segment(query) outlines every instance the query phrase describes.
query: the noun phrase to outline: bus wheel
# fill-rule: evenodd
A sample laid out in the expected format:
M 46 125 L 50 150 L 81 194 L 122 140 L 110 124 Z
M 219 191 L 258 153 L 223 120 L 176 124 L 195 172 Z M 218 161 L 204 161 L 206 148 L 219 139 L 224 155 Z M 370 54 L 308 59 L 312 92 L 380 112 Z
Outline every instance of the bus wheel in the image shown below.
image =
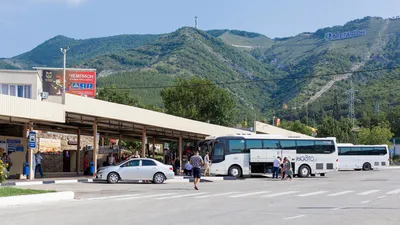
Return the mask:
M 371 170 L 371 164 L 367 162 L 368 163 L 364 163 L 362 168 L 364 171 L 368 171 Z
M 302 178 L 307 177 L 309 176 L 311 172 L 309 167 L 307 165 L 304 165 L 300 166 L 298 174 L 300 178 L 301 176 Z
M 234 165 L 230 167 L 229 170 L 229 175 L 232 176 L 236 177 L 237 178 L 241 177 L 242 173 L 241 168 L 238 166 Z

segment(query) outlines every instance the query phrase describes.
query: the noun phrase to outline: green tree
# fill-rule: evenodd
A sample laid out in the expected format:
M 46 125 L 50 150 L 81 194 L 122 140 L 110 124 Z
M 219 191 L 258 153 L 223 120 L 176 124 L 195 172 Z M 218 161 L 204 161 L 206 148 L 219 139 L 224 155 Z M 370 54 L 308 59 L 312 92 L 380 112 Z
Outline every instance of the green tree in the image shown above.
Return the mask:
M 132 106 L 138 106 L 139 102 L 136 98 L 132 97 L 129 91 L 124 89 L 119 89 L 114 86 L 109 86 L 111 87 L 105 87 L 99 91 L 97 97 L 95 98 L 102 100 L 115 103 L 127 105 Z
M 336 120 L 333 118 L 328 116 L 324 118 L 322 122 L 318 128 L 318 137 L 335 137 L 337 138 L 337 142 L 342 143 L 354 143 L 356 139 L 356 135 L 355 134 L 352 130 L 353 126 L 350 120 L 346 118 L 341 118 L 340 120 Z
M 311 136 L 312 134 L 313 133 L 311 128 L 302 123 L 298 120 L 294 121 L 296 122 L 288 121 L 282 121 L 281 125 L 280 126 L 281 128 L 293 131 L 294 132 L 300 133 Z
M 400 137 L 400 106 L 398 106 L 391 109 L 389 113 L 388 111 L 387 119 L 390 124 L 391 130 L 394 134 L 395 137 Z
M 210 80 L 193 77 L 191 80 L 183 79 L 177 79 L 175 87 L 166 88 L 161 91 L 161 96 L 167 113 L 178 116 L 184 117 L 190 119 L 222 125 L 232 125 L 235 119 L 235 110 L 236 104 L 231 94 L 226 90 L 218 87 Z
M 379 126 L 375 126 L 372 128 L 362 128 L 360 129 L 358 134 L 357 141 L 358 144 L 371 145 L 387 144 L 390 145 L 389 138 L 390 140 L 393 136 L 393 135 L 387 125 L 381 125 Z

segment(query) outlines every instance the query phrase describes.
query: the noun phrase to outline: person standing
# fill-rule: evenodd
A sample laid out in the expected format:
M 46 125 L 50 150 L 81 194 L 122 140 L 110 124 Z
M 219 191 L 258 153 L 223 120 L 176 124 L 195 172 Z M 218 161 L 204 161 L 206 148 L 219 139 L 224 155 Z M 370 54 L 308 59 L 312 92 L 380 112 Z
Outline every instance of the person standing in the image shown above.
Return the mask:
M 36 175 L 36 172 L 38 169 L 42 179 L 44 176 L 42 168 L 42 162 L 43 156 L 42 158 L 41 153 L 39 150 L 35 155 L 35 163 L 36 161 L 35 173 Z
M 110 153 L 108 159 L 107 157 L 107 162 L 108 166 L 116 165 L 115 164 L 115 158 L 113 154 L 114 153 Z
M 207 176 L 207 172 L 208 172 L 208 176 L 210 176 L 210 172 L 211 160 L 209 158 L 209 152 L 206 152 L 206 155 L 204 157 L 205 168 L 204 172 L 204 176 Z
M 131 158 L 140 158 L 139 153 L 138 155 L 138 150 L 137 152 L 136 150 L 135 155 L 131 156 Z
M 10 157 L 9 154 L 5 153 L 3 153 L 3 155 L 2 160 L 4 165 L 6 165 L 6 169 L 9 173 L 12 165 L 13 165 Z
M 86 150 L 83 157 L 83 165 L 84 175 L 89 175 L 89 162 L 87 157 L 88 153 Z
M 276 179 L 274 178 L 278 179 L 279 170 L 281 163 L 281 159 L 279 155 L 278 157 L 274 159 L 273 164 L 273 179 Z
M 192 171 L 193 169 L 194 184 L 194 188 L 195 190 L 199 190 L 197 185 L 200 181 L 201 175 L 201 168 L 204 164 L 204 162 L 201 156 L 200 156 L 198 151 L 196 149 L 195 153 L 196 154 L 192 156 L 190 160 L 190 163 L 193 167 Z

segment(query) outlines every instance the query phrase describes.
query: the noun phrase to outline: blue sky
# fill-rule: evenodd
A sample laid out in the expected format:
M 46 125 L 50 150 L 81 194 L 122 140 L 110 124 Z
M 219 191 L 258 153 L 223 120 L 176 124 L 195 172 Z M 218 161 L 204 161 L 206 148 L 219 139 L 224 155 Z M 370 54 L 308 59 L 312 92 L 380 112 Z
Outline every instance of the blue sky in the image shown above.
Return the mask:
M 396 0 L 291 0 L 246 0 L 202 0 L 196 1 L 184 0 L 47 0 L 0 0 L 0 57 L 11 57 L 30 50 L 50 38 L 59 34 L 79 39 L 84 38 L 108 36 L 120 34 L 139 34 L 150 33 L 154 34 L 170 32 L 184 26 L 193 26 L 195 14 L 199 17 L 199 28 L 206 30 L 211 29 L 237 29 L 261 33 L 270 37 L 282 37 L 295 35 L 302 32 L 312 32 L 320 28 L 343 24 L 350 20 L 370 16 L 390 17 L 399 15 L 400 1 Z

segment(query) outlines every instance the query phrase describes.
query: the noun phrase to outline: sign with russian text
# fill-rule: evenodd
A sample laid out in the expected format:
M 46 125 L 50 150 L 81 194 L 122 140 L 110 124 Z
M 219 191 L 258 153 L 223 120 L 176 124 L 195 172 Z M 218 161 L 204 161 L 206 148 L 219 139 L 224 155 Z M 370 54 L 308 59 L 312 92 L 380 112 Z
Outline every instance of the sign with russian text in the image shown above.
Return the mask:
M 96 94 L 96 71 L 92 70 L 66 70 L 66 93 L 78 95 L 88 97 L 94 98 Z M 49 93 L 49 95 L 62 95 L 63 77 L 63 69 L 58 70 L 43 70 L 43 91 Z
M 364 30 L 353 30 L 355 31 L 351 31 L 339 33 L 333 33 L 329 32 L 325 34 L 325 39 L 331 41 L 344 39 L 358 37 L 366 35 L 366 31 Z

